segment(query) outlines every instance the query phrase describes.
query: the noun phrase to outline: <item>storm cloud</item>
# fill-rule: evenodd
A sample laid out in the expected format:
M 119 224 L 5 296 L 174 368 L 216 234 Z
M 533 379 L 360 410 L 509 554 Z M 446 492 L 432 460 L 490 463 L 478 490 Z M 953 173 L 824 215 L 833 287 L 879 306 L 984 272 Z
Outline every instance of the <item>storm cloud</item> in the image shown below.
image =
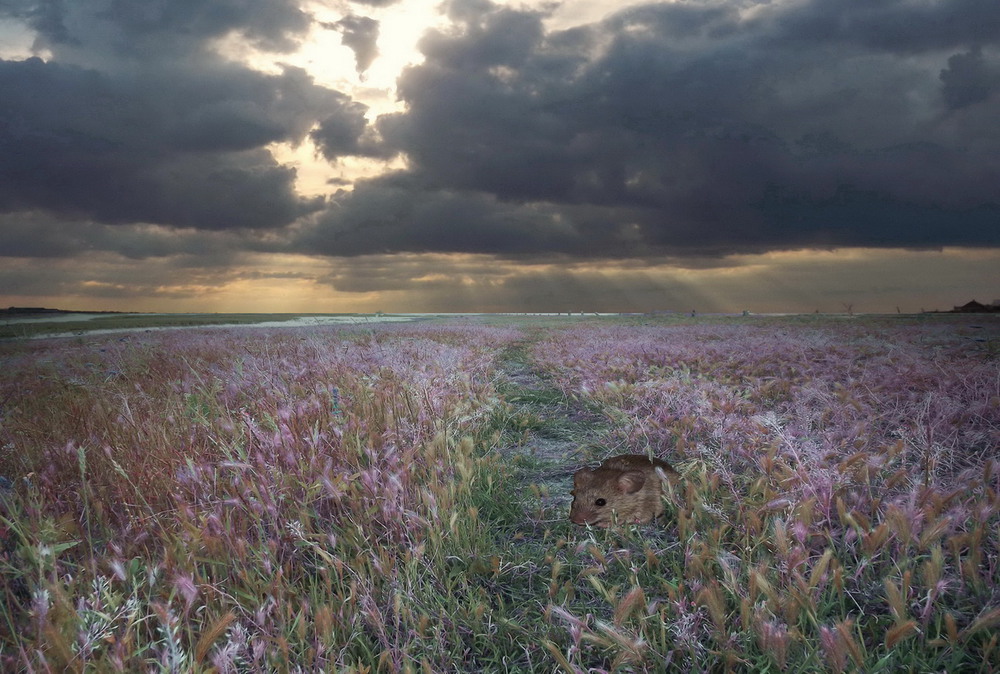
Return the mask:
M 359 16 L 351 14 L 334 23 L 324 25 L 328 28 L 340 31 L 342 35 L 342 43 L 355 53 L 356 67 L 359 74 L 364 73 L 369 67 L 378 55 L 377 41 L 379 33 L 379 22 L 369 17 Z
M 152 223 L 181 228 L 220 229 L 282 227 L 321 207 L 323 200 L 302 198 L 294 189 L 295 171 L 278 163 L 266 147 L 272 143 L 300 143 L 319 120 L 348 132 L 363 132 L 365 107 L 339 92 L 318 86 L 304 70 L 288 66 L 280 74 L 267 74 L 223 58 L 208 48 L 211 41 L 234 32 L 275 49 L 293 49 L 295 35 L 309 27 L 308 17 L 295 4 L 278 2 L 245 4 L 176 2 L 138 3 L 83 0 L 72 3 L 6 3 L 0 13 L 22 18 L 37 31 L 36 48 L 51 51 L 51 58 L 0 62 L 0 212 L 44 211 L 66 217 L 115 224 Z M 336 156 L 336 146 L 327 145 L 328 154 Z
M 141 259 L 163 271 L 204 264 L 204 277 L 247 281 L 233 270 L 248 255 L 272 278 L 282 278 L 258 258 L 310 260 L 321 268 L 313 282 L 347 294 L 427 292 L 444 308 L 459 292 L 434 273 L 435 259 L 465 270 L 458 258 L 525 267 L 502 278 L 483 273 L 465 285 L 464 305 L 474 309 L 477 294 L 496 292 L 495 308 L 522 300 L 549 277 L 551 298 L 605 290 L 608 309 L 630 290 L 611 287 L 599 267 L 604 263 L 624 280 L 628 265 L 668 265 L 675 269 L 725 267 L 736 256 L 800 250 L 997 248 L 1000 237 L 1000 3 L 980 0 L 693 0 L 636 4 L 595 21 L 571 23 L 551 2 L 498 4 L 485 0 L 449 0 L 419 43 L 422 60 L 401 71 L 395 86 L 371 83 L 392 55 L 395 0 L 365 0 L 322 8 L 296 0 L 242 2 L 187 0 L 8 0 L 0 3 L 0 19 L 31 35 L 35 57 L 0 61 L 0 254 L 9 260 L 48 260 L 69 271 L 73 258 L 105 254 L 127 265 Z M 682 296 L 684 287 L 627 276 L 637 297 Z M 308 39 L 331 50 L 290 64 Z M 67 271 L 65 288 L 88 275 Z M 118 276 L 110 275 L 100 288 L 118 288 Z
M 427 33 L 420 46 L 426 61 L 403 72 L 397 88 L 407 110 L 379 118 L 377 126 L 386 148 L 408 158 L 407 189 L 397 174 L 367 181 L 317 222 L 308 243 L 330 253 L 436 250 L 517 255 L 546 252 L 588 256 L 747 252 L 808 247 L 877 246 L 895 247 L 990 246 L 1000 242 L 1000 129 L 988 121 L 1000 118 L 1000 6 L 979 2 L 805 2 L 795 3 L 695 2 L 646 5 L 627 9 L 596 24 L 560 31 L 546 29 L 547 13 L 461 0 L 449 4 L 453 28 Z
M 259 45 L 273 50 L 292 51 L 298 44 L 298 38 L 309 26 L 311 19 L 296 0 L 273 0 L 250 2 L 206 2 L 202 0 L 75 0 L 71 2 L 56 0 L 6 0 L 0 8 L 0 13 L 25 21 L 36 33 L 36 48 L 51 50 L 58 58 L 81 59 L 93 62 L 112 55 L 117 59 L 158 60 L 166 56 L 176 59 L 203 52 L 210 41 L 236 31 Z

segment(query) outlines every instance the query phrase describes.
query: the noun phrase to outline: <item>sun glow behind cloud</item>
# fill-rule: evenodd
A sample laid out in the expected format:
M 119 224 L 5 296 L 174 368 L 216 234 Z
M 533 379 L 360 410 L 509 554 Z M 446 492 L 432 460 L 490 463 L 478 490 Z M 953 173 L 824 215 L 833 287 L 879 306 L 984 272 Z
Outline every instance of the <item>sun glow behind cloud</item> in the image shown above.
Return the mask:
M 747 3 L 570 0 L 564 3 L 406 0 L 384 7 L 308 0 L 241 5 L 223 17 L 169 8 L 110 16 L 102 0 L 78 0 L 71 6 L 51 5 L 52 22 L 18 9 L 20 22 L 0 19 L 0 49 L 9 95 L 2 102 L 23 125 L 0 140 L 32 160 L 32 174 L 0 161 L 0 275 L 13 303 L 211 310 L 628 311 L 820 311 L 943 308 L 971 298 L 991 302 L 1000 282 L 994 245 L 996 126 L 991 124 L 1000 96 L 1000 54 L 994 44 L 970 44 L 965 24 L 943 35 L 930 22 L 903 35 L 884 36 L 882 15 L 805 0 Z M 381 145 L 360 134 L 359 107 L 370 124 L 383 114 Z M 901 4 L 883 11 L 923 21 L 941 8 L 931 2 L 918 12 Z M 999 16 L 986 7 L 961 11 L 967 21 Z M 841 14 L 860 30 L 842 34 L 832 30 Z M 430 28 L 441 32 L 425 42 L 426 61 L 417 44 Z M 38 45 L 46 63 L 22 62 Z
M 222 56 L 268 74 L 278 74 L 289 65 L 305 70 L 317 84 L 346 94 L 367 107 L 366 118 L 373 123 L 379 115 L 403 111 L 403 106 L 396 96 L 396 80 L 405 67 L 421 63 L 424 57 L 416 46 L 426 30 L 446 24 L 438 9 L 437 0 L 405 0 L 385 8 L 363 7 L 364 16 L 378 21 L 377 56 L 366 70 L 357 72 L 355 52 L 343 44 L 342 34 L 335 25 L 345 17 L 342 7 L 333 7 L 320 3 L 307 4 L 303 8 L 316 19 L 296 52 L 289 54 L 268 52 L 254 45 L 242 35 L 233 33 L 216 42 L 215 49 Z M 351 190 L 355 181 L 405 167 L 405 158 L 397 157 L 387 160 L 347 156 L 330 163 L 322 157 L 314 143 L 307 137 L 301 144 L 274 143 L 267 147 L 277 162 L 296 169 L 296 190 L 305 197 L 330 195 L 340 190 Z
M 441 312 L 449 311 L 628 312 L 668 311 L 727 312 L 842 312 L 848 304 L 856 312 L 910 312 L 947 308 L 977 296 L 988 302 L 1000 278 L 1000 252 L 963 249 L 929 251 L 849 249 L 824 251 L 790 251 L 702 260 L 556 261 L 529 264 L 482 255 L 447 254 L 400 254 L 392 256 L 366 256 L 332 262 L 329 275 L 316 279 L 317 300 L 324 290 L 335 304 L 345 303 L 365 310 Z
M 35 55 L 32 50 L 33 36 L 20 23 L 0 20 L 0 59 L 19 60 Z
M 395 94 L 396 79 L 404 68 L 424 61 L 416 44 L 427 30 L 445 23 L 437 9 L 439 3 L 435 0 L 404 0 L 388 7 L 364 7 L 360 13 L 378 22 L 377 56 L 365 72 L 357 72 L 354 52 L 343 44 L 342 34 L 335 25 L 346 16 L 342 7 L 332 7 L 319 3 L 308 4 L 303 7 L 315 20 L 308 34 L 302 40 L 298 50 L 290 54 L 269 52 L 256 47 L 240 34 L 231 34 L 216 43 L 216 50 L 227 58 L 246 64 L 263 72 L 277 73 L 289 65 L 301 68 L 309 73 L 319 85 L 345 93 L 369 107 L 368 118 L 373 121 L 380 114 L 402 111 L 402 107 Z
M 557 261 L 527 264 L 486 255 L 415 253 L 336 259 L 304 255 L 244 254 L 227 266 L 214 269 L 188 269 L 182 258 L 170 257 L 146 260 L 140 271 L 132 261 L 101 254 L 85 267 L 70 259 L 50 261 L 41 287 L 25 296 L 5 280 L 33 272 L 17 260 L 0 274 L 13 305 L 55 305 L 88 308 L 174 312 L 632 312 L 668 311 L 708 313 L 846 311 L 884 313 L 945 309 L 973 298 L 989 303 L 1000 279 L 1000 252 L 963 249 L 928 251 L 852 249 L 826 251 L 800 251 L 732 256 L 721 260 Z

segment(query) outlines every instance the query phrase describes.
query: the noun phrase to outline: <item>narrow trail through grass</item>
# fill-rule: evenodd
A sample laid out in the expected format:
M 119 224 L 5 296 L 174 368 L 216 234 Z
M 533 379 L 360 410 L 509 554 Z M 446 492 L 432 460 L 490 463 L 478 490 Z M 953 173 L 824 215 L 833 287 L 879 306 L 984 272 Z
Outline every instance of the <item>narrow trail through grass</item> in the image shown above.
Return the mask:
M 506 473 L 506 490 L 523 506 L 506 514 L 515 518 L 494 522 L 499 528 L 493 566 L 502 570 L 492 581 L 509 600 L 507 618 L 526 628 L 517 636 L 515 650 L 522 649 L 526 658 L 519 663 L 523 671 L 661 671 L 667 662 L 649 651 L 642 625 L 655 622 L 660 626 L 659 641 L 665 642 L 667 621 L 662 608 L 650 615 L 637 613 L 648 599 L 655 606 L 673 602 L 684 567 L 684 550 L 678 540 L 676 526 L 660 523 L 606 530 L 594 530 L 573 525 L 568 520 L 572 475 L 578 467 L 615 453 L 632 451 L 610 432 L 611 419 L 598 405 L 559 387 L 548 372 L 535 361 L 532 352 L 539 340 L 552 336 L 549 332 L 535 331 L 508 346 L 499 356 L 501 377 L 495 384 L 501 411 L 493 422 L 493 444 L 505 458 L 499 469 Z
M 592 454 L 602 446 L 602 438 L 606 432 L 606 420 L 597 409 L 576 397 L 568 396 L 556 386 L 531 357 L 531 349 L 538 335 L 517 341 L 501 354 L 503 379 L 497 383 L 497 392 L 505 404 L 506 418 L 501 438 L 502 452 L 517 463 L 519 478 L 537 492 L 541 513 L 563 517 L 571 499 L 572 474 L 579 465 L 593 458 Z

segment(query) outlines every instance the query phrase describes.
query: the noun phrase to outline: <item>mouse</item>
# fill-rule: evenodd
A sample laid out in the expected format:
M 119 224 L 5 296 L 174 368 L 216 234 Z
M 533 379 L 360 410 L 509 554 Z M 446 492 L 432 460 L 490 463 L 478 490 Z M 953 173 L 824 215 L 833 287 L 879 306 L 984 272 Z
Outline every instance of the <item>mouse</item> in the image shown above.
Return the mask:
M 642 524 L 650 522 L 664 513 L 663 494 L 663 479 L 674 482 L 680 475 L 668 462 L 655 458 L 651 459 L 644 455 L 629 455 L 612 456 L 595 468 L 582 468 L 574 474 L 573 500 L 571 505 L 569 518 L 574 524 L 606 528 L 617 522 L 624 524 Z

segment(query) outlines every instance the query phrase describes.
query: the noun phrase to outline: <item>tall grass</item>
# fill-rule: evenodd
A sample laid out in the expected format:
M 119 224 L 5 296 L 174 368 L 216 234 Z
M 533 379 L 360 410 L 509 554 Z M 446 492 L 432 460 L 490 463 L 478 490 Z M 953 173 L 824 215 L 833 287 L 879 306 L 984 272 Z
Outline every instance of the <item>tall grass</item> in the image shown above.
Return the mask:
M 500 327 L 410 325 L 328 329 L 238 329 L 0 344 L 0 473 L 14 483 L 0 492 L 0 669 L 7 671 L 281 672 L 286 671 L 996 671 L 1000 617 L 997 516 L 1000 505 L 1000 379 L 995 326 L 975 329 L 959 323 L 741 323 L 643 328 L 580 323 L 529 332 Z M 547 507 L 507 444 L 534 426 L 506 427 L 526 417 L 534 400 L 541 421 L 555 395 L 575 397 L 604 416 L 601 439 L 607 451 L 653 452 L 678 464 L 687 479 L 670 500 L 667 525 L 594 531 L 569 525 L 564 509 Z M 501 353 L 546 372 L 544 396 L 505 379 Z
M 665 328 L 592 328 L 560 332 L 537 344 L 536 357 L 566 392 L 599 404 L 611 422 L 607 445 L 665 456 L 684 465 L 689 482 L 676 516 L 682 546 L 670 556 L 678 574 L 666 601 L 629 593 L 638 604 L 634 635 L 645 647 L 645 665 L 681 653 L 694 670 L 720 664 L 741 668 L 799 671 L 994 671 L 1000 662 L 996 641 L 1000 624 L 1000 546 L 997 517 L 1000 506 L 1000 373 L 996 325 L 974 328 L 950 322 L 881 324 L 871 321 L 861 324 L 776 324 L 701 325 Z M 661 622 L 687 634 L 661 635 Z M 579 658 L 569 665 L 584 668 L 587 659 Z
M 504 329 L 408 329 L 378 331 L 234 331 L 8 346 L 3 381 L 3 473 L 18 482 L 5 501 L 2 668 L 37 671 L 263 671 L 435 667 L 462 655 L 466 629 L 437 620 L 442 567 L 477 527 L 474 501 L 490 491 L 489 461 L 479 459 L 468 436 L 492 407 L 493 350 L 517 335 Z

